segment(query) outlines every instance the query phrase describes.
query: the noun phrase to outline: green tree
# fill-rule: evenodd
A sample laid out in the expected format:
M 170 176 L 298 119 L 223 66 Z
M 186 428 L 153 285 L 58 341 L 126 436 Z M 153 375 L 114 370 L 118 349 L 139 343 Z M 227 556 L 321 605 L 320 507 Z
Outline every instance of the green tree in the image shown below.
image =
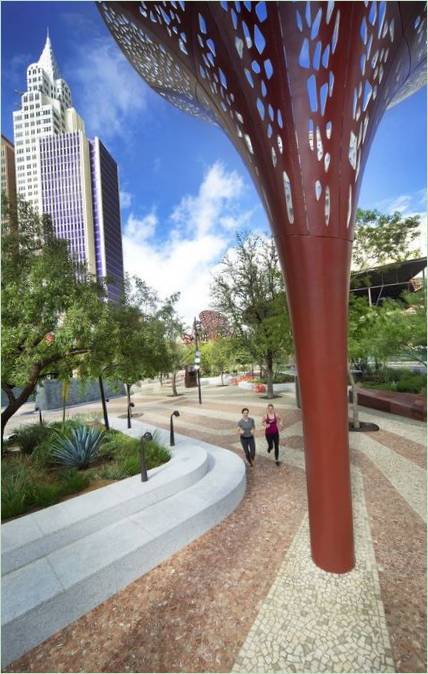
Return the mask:
M 380 306 L 370 306 L 366 298 L 351 296 L 349 307 L 348 336 L 349 377 L 353 388 L 354 412 L 353 410 L 354 426 L 358 428 L 358 418 L 356 386 L 352 372 L 352 368 L 367 370 L 369 359 L 373 359 L 376 363 L 385 367 L 389 359 L 404 356 L 422 362 L 426 368 L 426 343 L 427 335 L 426 312 L 426 301 L 425 288 L 413 293 L 403 293 L 402 299 L 396 301 L 388 298 Z
M 391 262 L 401 261 L 420 256 L 420 251 L 414 247 L 414 243 L 418 236 L 420 227 L 420 219 L 418 215 L 403 217 L 402 213 L 396 212 L 391 215 L 382 214 L 376 210 L 367 210 L 357 209 L 353 251 L 353 264 L 357 270 L 361 270 Z
M 352 388 L 353 410 L 353 425 L 355 429 L 359 429 L 358 402 L 358 398 L 357 387 L 352 369 L 366 369 L 369 357 L 377 355 L 374 340 L 374 335 L 378 333 L 379 314 L 380 308 L 372 306 L 371 307 L 366 297 L 360 297 L 350 294 L 348 317 L 348 373 Z
M 223 378 L 224 374 L 230 367 L 232 361 L 234 349 L 234 341 L 229 337 L 219 337 L 219 338 L 211 340 L 201 345 L 201 366 L 206 373 L 215 375 L 220 374 L 221 378 L 221 384 L 224 385 Z
M 214 279 L 211 289 L 214 305 L 227 316 L 236 336 L 240 339 L 242 345 L 248 350 L 255 362 L 262 362 L 266 370 L 268 385 L 268 397 L 273 397 L 273 371 L 275 361 L 292 352 L 292 337 L 283 280 L 273 237 L 266 239 L 253 235 L 237 235 L 237 244 L 231 253 L 225 257 L 222 263 L 223 269 Z
M 80 369 L 80 377 L 85 378 L 92 376 L 102 377 L 115 382 L 119 380 L 125 384 L 129 406 L 130 402 L 130 391 L 132 384 L 146 377 L 154 377 L 162 368 L 165 351 L 163 341 L 163 324 L 156 315 L 158 298 L 154 290 L 138 277 L 126 277 L 120 301 L 110 304 L 106 315 L 107 321 L 101 328 L 105 338 L 98 340 L 97 347 L 83 363 Z
M 157 316 L 163 325 L 163 345 L 164 351 L 163 364 L 164 362 L 163 371 L 171 373 L 172 377 L 172 391 L 174 396 L 178 396 L 176 381 L 176 377 L 179 370 L 183 368 L 190 358 L 190 350 L 182 342 L 182 337 L 186 331 L 184 323 L 177 313 L 176 304 L 181 294 L 177 292 L 168 298 L 157 312 Z
M 395 301 L 391 299 L 385 300 L 378 312 L 378 320 L 376 324 L 376 330 L 372 336 L 374 350 L 378 360 L 384 364 L 392 357 L 403 356 L 420 361 L 426 368 L 426 346 L 427 334 L 425 290 L 421 290 L 415 293 L 403 293 L 402 300 Z
M 2 224 L 2 268 L 1 272 L 2 300 L 2 387 L 8 398 L 8 405 L 2 413 L 2 440 L 5 426 L 12 415 L 23 405 L 35 389 L 38 382 L 48 374 L 66 372 L 79 365 L 83 357 L 93 349 L 99 336 L 99 326 L 107 309 L 106 303 L 100 301 L 106 292 L 71 256 L 66 242 L 55 237 L 51 223 L 47 217 L 39 217 L 26 202 L 18 198 L 16 218 L 7 218 Z M 7 210 L 7 201 L 4 197 L 3 204 Z

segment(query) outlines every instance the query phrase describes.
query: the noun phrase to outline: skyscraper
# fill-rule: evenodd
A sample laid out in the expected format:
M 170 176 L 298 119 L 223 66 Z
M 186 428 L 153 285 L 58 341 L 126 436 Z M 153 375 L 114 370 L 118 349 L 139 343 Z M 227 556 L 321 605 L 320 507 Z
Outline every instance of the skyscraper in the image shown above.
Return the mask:
M 39 138 L 47 136 L 58 135 L 67 131 L 67 123 L 71 106 L 71 92 L 66 82 L 60 76 L 58 67 L 55 60 L 49 35 L 47 35 L 46 43 L 38 62 L 30 65 L 27 69 L 27 90 L 21 97 L 21 110 L 13 112 L 17 190 L 25 200 L 29 201 L 35 209 L 40 210 L 41 202 L 39 170 Z
M 98 277 L 105 277 L 109 278 L 108 287 L 109 299 L 119 300 L 123 278 L 123 258 L 120 222 L 120 210 L 118 172 L 116 163 L 98 137 L 93 140 L 89 140 L 89 149 L 92 192 L 92 205 L 95 245 L 96 273 Z
M 14 113 L 14 131 L 15 137 L 17 190 L 37 211 L 51 215 L 56 235 L 69 241 L 70 251 L 77 261 L 86 263 L 88 270 L 99 278 L 108 276 L 108 299 L 118 299 L 123 278 L 123 262 L 117 165 L 99 139 L 90 140 L 86 137 L 84 122 L 72 106 L 70 89 L 60 75 L 48 33 L 44 48 L 38 62 L 30 65 L 27 70 L 27 90 L 21 97 L 22 109 Z
M 95 257 L 94 234 L 90 167 L 89 158 L 89 143 L 82 131 L 44 137 L 39 139 L 40 161 L 41 212 L 50 214 L 58 238 L 68 239 L 70 251 L 78 262 L 87 263 L 88 272 L 97 273 Z

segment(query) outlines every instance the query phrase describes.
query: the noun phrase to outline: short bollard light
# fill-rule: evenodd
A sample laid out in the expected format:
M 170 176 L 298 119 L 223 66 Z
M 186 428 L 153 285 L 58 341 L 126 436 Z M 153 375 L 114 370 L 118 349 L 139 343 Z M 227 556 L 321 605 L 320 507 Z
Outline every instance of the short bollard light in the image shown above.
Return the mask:
M 40 425 L 43 425 L 42 411 L 40 407 L 38 406 L 36 406 L 35 409 L 36 413 L 38 410 L 39 414 L 39 421 Z
M 173 417 L 179 417 L 180 415 L 179 411 L 175 410 L 171 415 L 170 420 L 170 446 L 175 446 L 174 430 L 173 421 Z
M 141 439 L 140 458 L 141 481 L 143 482 L 148 481 L 147 469 L 145 464 L 144 445 L 145 441 L 149 441 L 153 440 L 153 435 L 149 432 L 145 432 Z
M 132 408 L 136 405 L 132 402 L 131 401 L 128 405 L 127 423 L 127 427 L 130 428 L 131 428 L 131 424 Z

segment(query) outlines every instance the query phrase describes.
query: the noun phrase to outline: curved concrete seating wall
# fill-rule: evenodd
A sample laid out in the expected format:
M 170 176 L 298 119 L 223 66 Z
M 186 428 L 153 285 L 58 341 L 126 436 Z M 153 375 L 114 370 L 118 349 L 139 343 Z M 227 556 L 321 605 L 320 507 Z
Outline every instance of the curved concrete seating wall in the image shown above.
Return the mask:
M 150 472 L 150 480 L 142 484 L 137 476 L 21 518 L 2 527 L 4 539 L 4 569 L 2 599 L 2 662 L 5 666 L 33 647 L 96 606 L 145 573 L 221 521 L 237 507 L 245 492 L 245 465 L 237 455 L 227 450 L 177 435 L 174 456 L 170 462 Z M 132 435 L 139 436 L 153 427 L 133 421 Z M 125 431 L 126 421 L 114 419 L 111 426 Z M 168 434 L 159 431 L 161 441 Z
M 105 487 L 74 498 L 2 525 L 2 576 L 80 538 L 166 498 L 190 486 L 203 477 L 208 469 L 208 456 L 207 451 L 193 447 L 180 453 L 174 452 L 170 461 L 148 472 L 149 479 L 142 490 L 141 475 L 118 481 Z

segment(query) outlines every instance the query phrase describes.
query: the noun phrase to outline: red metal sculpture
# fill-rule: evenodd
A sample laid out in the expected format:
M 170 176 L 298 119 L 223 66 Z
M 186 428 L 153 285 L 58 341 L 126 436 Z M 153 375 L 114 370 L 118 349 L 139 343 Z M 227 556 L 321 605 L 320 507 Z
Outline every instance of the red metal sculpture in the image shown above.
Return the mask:
M 217 339 L 220 337 L 230 335 L 231 333 L 230 327 L 227 318 L 220 312 L 212 310 L 202 310 L 199 315 L 199 319 L 201 323 L 202 333 L 202 341 L 205 341 L 213 339 Z
M 99 6 L 108 28 L 133 66 L 156 91 L 181 109 L 213 121 L 223 128 L 247 165 L 269 217 L 285 277 L 296 348 L 296 357 L 301 390 L 312 558 L 316 564 L 326 571 L 344 573 L 354 566 L 354 556 L 348 439 L 347 380 L 347 311 L 350 263 L 354 220 L 362 174 L 374 133 L 386 108 L 423 83 L 425 71 L 425 2 L 102 2 Z

